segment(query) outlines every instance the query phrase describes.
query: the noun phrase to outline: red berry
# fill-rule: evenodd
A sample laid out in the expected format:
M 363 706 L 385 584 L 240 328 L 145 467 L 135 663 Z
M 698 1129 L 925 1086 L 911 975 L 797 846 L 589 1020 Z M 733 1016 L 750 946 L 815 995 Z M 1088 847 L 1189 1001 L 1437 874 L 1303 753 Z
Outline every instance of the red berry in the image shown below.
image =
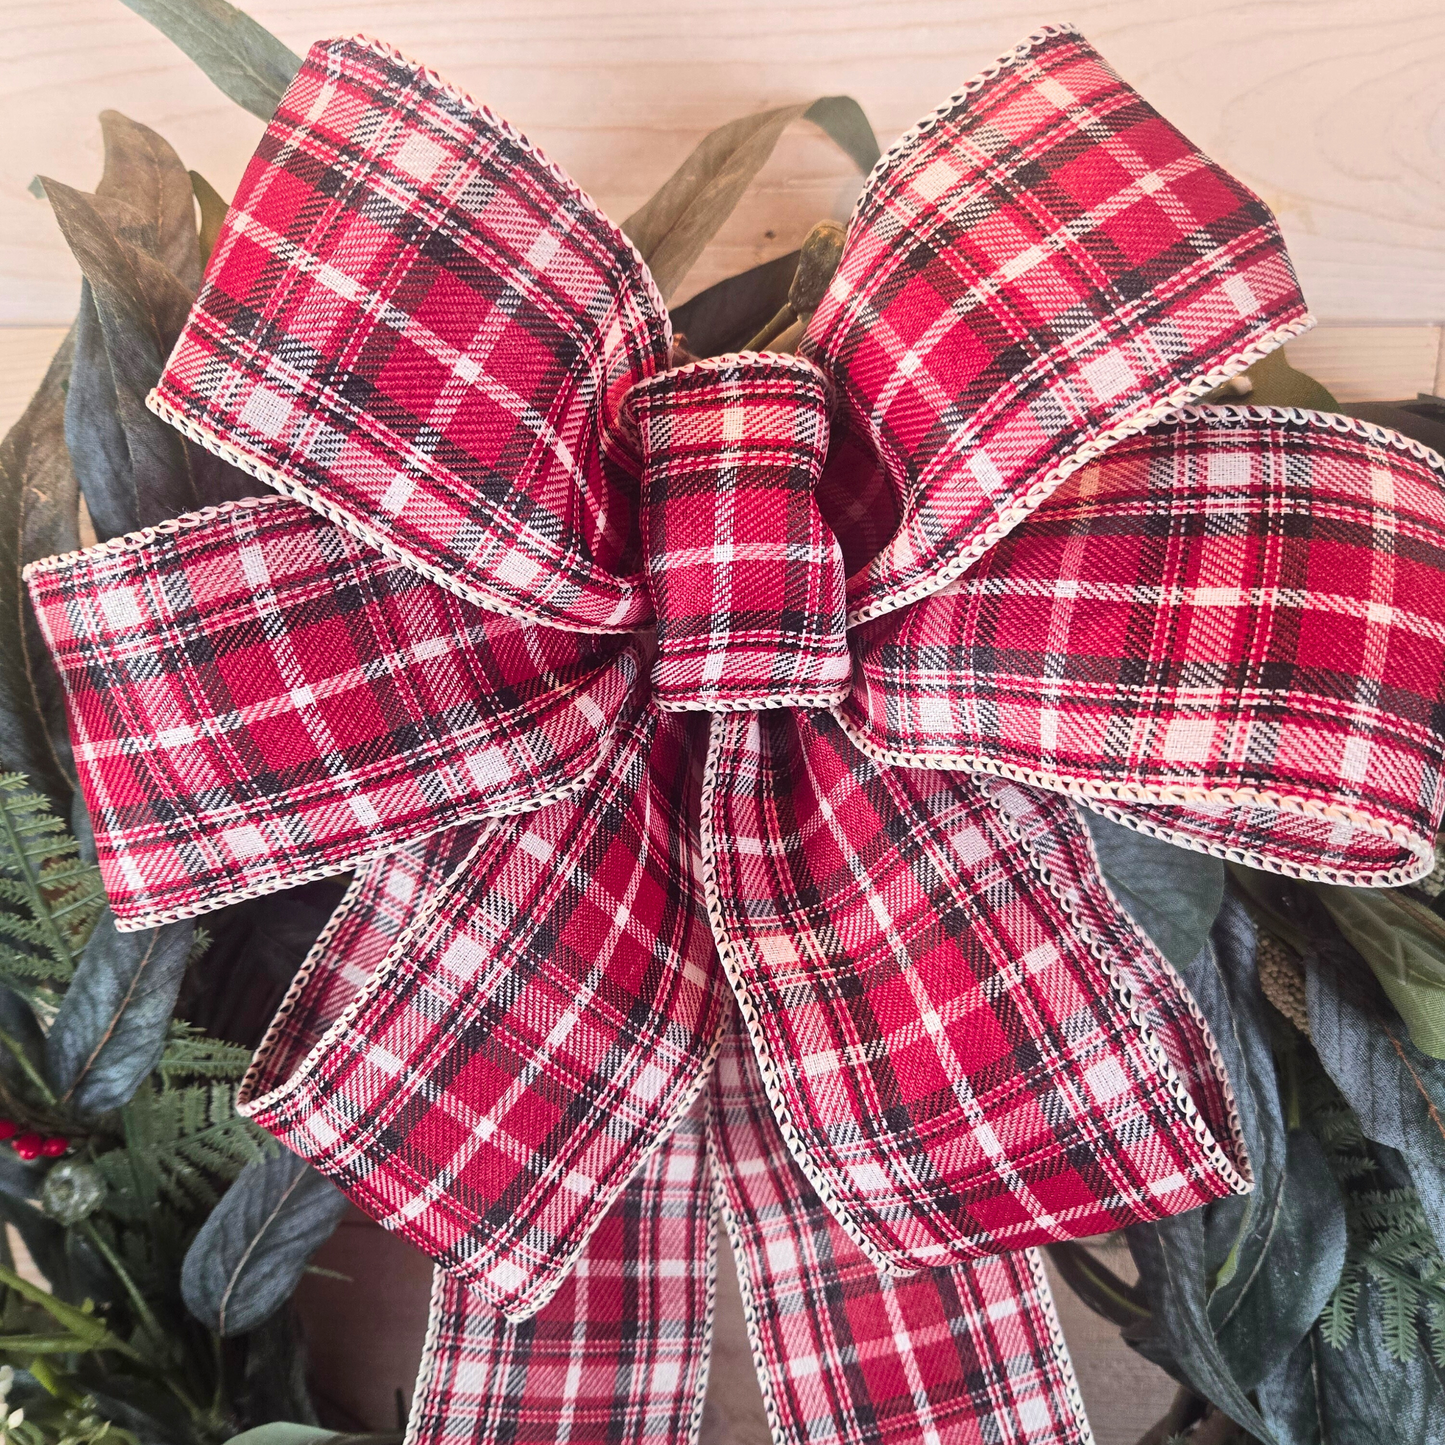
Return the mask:
M 0 1142 L 11 1138 L 18 1133 L 19 1127 L 15 1122 L 9 1119 L 0 1119 Z
M 43 1143 L 42 1136 L 36 1133 L 30 1132 L 19 1135 L 15 1138 L 12 1146 L 17 1154 L 23 1159 L 29 1161 L 39 1157 Z
M 69 1140 L 61 1136 L 49 1136 L 44 1139 L 39 1148 L 39 1152 L 42 1156 L 52 1158 L 59 1157 L 65 1154 L 69 1148 Z

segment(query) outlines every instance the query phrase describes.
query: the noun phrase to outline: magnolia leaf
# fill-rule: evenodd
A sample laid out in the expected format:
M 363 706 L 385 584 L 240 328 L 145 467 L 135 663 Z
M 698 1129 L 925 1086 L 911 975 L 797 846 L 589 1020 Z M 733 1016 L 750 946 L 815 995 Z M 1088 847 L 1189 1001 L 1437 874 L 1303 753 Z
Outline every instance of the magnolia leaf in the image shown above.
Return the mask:
M 302 63 L 299 57 L 262 26 L 225 0 L 122 0 L 133 11 L 151 23 L 187 54 L 225 95 L 261 119 L 269 122 L 284 92 Z
M 1139 832 L 1082 806 L 1079 810 L 1092 838 L 1105 879 L 1120 903 L 1171 963 L 1180 968 L 1192 961 L 1207 942 L 1224 896 L 1224 871 L 1220 860 Z
M 99 115 L 105 143 L 105 170 L 95 193 L 97 199 L 114 198 L 136 210 L 154 236 L 152 254 L 193 294 L 200 280 L 200 257 L 190 176 L 171 146 L 154 131 L 114 110 L 105 110 Z
M 20 574 L 26 561 L 78 546 L 78 492 L 64 438 L 65 380 L 72 366 L 73 333 L 58 349 L 34 398 L 0 443 L 0 771 L 24 773 L 62 815 L 69 808 L 74 782 L 73 764 L 59 681 L 35 623 Z
M 1297 1127 L 1287 1130 L 1279 1093 L 1266 1009 L 1255 966 L 1255 932 L 1242 904 L 1230 895 L 1224 899 L 1210 944 L 1180 972 L 1209 1024 L 1233 1090 L 1256 1187 L 1248 1195 L 1225 1198 L 1192 1215 L 1165 1220 L 1152 1227 L 1165 1256 L 1192 1257 L 1197 1236 L 1202 1245 L 1201 1286 L 1206 1292 L 1205 1317 L 1216 1350 L 1202 1352 L 1198 1330 L 1179 1309 L 1159 1311 L 1158 1337 L 1189 1381 L 1233 1417 L 1230 1398 L 1215 1394 L 1221 1370 L 1239 1390 L 1250 1391 L 1270 1369 L 1287 1358 L 1314 1323 L 1341 1276 L 1347 1239 L 1343 1201 L 1317 1141 Z
M 102 915 L 86 945 L 46 1041 L 47 1074 L 62 1100 L 85 1112 L 97 1113 L 123 1106 L 159 1061 L 190 949 L 194 926 L 188 920 L 141 932 L 117 933 L 109 908 Z
M 1289 1356 L 1269 1371 L 1255 1391 L 1261 1414 L 1281 1445 L 1323 1445 L 1316 1388 L 1319 1352 L 1327 1348 L 1316 1329 L 1312 1329 Z
M 187 1307 L 197 1319 L 221 1336 L 241 1334 L 259 1325 L 290 1297 L 312 1254 L 328 1238 L 346 1207 L 346 1198 L 306 1162 L 285 1149 L 275 1156 L 254 1160 L 244 1168 L 207 1219 L 187 1253 L 182 1270 L 182 1293 Z
M 1445 1059 L 1445 919 L 1398 890 L 1363 889 L 1317 884 L 1314 889 L 1349 942 L 1361 955 L 1404 1020 L 1411 1039 L 1418 1049 L 1436 1059 Z
M 1265 1445 L 1280 1445 L 1259 1415 L 1219 1349 L 1206 1309 L 1206 1250 L 1202 1211 L 1194 1210 L 1167 1221 L 1167 1226 L 1139 1224 L 1125 1230 L 1152 1313 L 1152 1331 L 1157 1341 L 1165 1342 L 1174 1365 L 1191 1386 Z M 1167 1366 L 1169 1361 L 1144 1341 L 1132 1341 L 1147 1357 Z
M 1331 393 L 1313 378 L 1292 366 L 1286 356 L 1285 349 L 1280 347 L 1249 367 L 1244 374 L 1251 383 L 1251 390 L 1242 399 L 1246 404 L 1298 408 L 1328 412 L 1339 412 L 1339 405 Z M 1235 399 L 1227 396 L 1222 399 L 1229 402 Z
M 1179 971 L 1210 1027 L 1233 1090 L 1245 1147 L 1256 1184 L 1248 1195 L 1226 1198 L 1209 1207 L 1205 1215 L 1208 1278 L 1212 1288 L 1211 1323 L 1225 1316 L 1266 1248 L 1284 1186 L 1287 1151 L 1285 1123 L 1280 1101 L 1264 1001 L 1255 966 L 1256 939 L 1253 926 L 1237 898 L 1224 898 L 1211 941 Z
M 208 262 L 230 205 L 199 172 L 192 170 L 189 175 L 194 197 L 200 209 L 201 221 L 199 236 L 199 250 L 202 267 Z
M 1230 1362 L 1235 1379 L 1247 1388 L 1257 1386 L 1265 1374 L 1288 1359 L 1318 1319 L 1340 1278 L 1346 1258 L 1346 1218 L 1343 1198 L 1317 1139 L 1298 1128 L 1287 1135 L 1287 1158 L 1280 1187 L 1256 1206 L 1249 1239 L 1243 1242 L 1231 1277 L 1211 1294 L 1208 1309 L 1223 1356 Z
M 664 299 L 668 299 L 737 205 L 750 182 L 767 161 L 784 129 L 798 118 L 817 123 L 867 173 L 879 157 L 877 146 L 863 111 L 850 97 L 833 96 L 742 117 L 709 132 L 662 187 L 621 226 L 645 259 Z
M 1410 1041 L 1406 1029 L 1357 958 L 1344 949 L 1323 948 L 1306 955 L 1306 992 L 1311 1041 L 1324 1067 L 1356 1115 L 1366 1137 L 1402 1154 L 1435 1238 L 1445 1246 L 1445 1063 L 1421 1053 Z
M 722 281 L 697 294 L 671 312 L 675 333 L 685 336 L 688 350 L 699 358 L 740 350 L 787 303 L 800 252 L 794 251 Z
M 66 438 L 97 534 L 103 540 L 197 508 L 201 504 L 189 471 L 185 450 L 179 434 L 146 410 L 144 403 L 188 314 L 191 295 L 157 260 L 114 234 L 90 196 L 43 177 L 55 215 L 85 279 L 66 417 Z
M 339 1433 L 319 1427 L 286 1422 L 275 1422 L 250 1429 L 230 1438 L 226 1445 L 385 1445 L 389 1442 L 399 1442 L 402 1438 L 401 1432 L 360 1434 Z
M 1076 1241 L 1065 1241 L 1045 1246 L 1051 1265 L 1072 1291 L 1089 1309 L 1122 1329 L 1148 1324 L 1150 1314 L 1147 1302 L 1139 1289 L 1123 1280 L 1098 1259 L 1086 1245 Z
M 1355 1330 L 1345 1346 L 1337 1349 L 1321 1341 L 1315 1348 L 1316 1388 L 1321 1429 L 1318 1438 L 1330 1445 L 1401 1445 L 1438 1445 L 1445 1437 L 1445 1394 L 1439 1366 L 1431 1358 L 1428 1348 L 1417 1349 L 1412 1360 L 1402 1361 L 1389 1349 L 1377 1283 L 1367 1277 L 1362 1283 Z
M 152 254 L 118 235 L 110 223 L 123 205 L 128 216 L 138 214 L 126 202 L 88 196 L 54 181 L 44 181 L 59 223 L 85 278 L 75 332 L 75 352 L 66 404 L 66 442 L 98 536 L 103 539 L 130 532 L 187 511 L 251 494 L 257 486 L 246 476 L 182 437 L 145 407 L 145 397 L 156 382 L 189 312 L 192 293 Z

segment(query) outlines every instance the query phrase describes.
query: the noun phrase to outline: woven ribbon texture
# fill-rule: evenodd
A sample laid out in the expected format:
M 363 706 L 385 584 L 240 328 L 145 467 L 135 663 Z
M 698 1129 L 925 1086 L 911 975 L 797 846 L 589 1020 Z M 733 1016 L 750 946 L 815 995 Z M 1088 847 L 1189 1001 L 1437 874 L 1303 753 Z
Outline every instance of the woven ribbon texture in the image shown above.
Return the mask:
M 987 69 L 892 145 L 862 189 L 836 274 L 795 355 L 737 354 L 672 366 L 671 321 L 640 253 L 575 184 L 512 127 L 423 67 L 363 38 L 313 46 L 264 135 L 216 242 L 195 307 L 149 405 L 254 480 L 258 494 L 27 568 L 31 599 L 65 686 L 76 762 L 118 928 L 151 928 L 333 873 L 353 882 L 293 984 L 242 1088 L 241 1108 L 439 1265 L 408 1445 L 690 1445 L 700 1427 L 720 1229 L 737 1259 L 756 1366 L 777 1445 L 1082 1445 L 1091 1439 L 1036 1249 L 1244 1194 L 1253 1182 L 1231 1090 L 1207 1024 L 1175 970 L 1108 889 L 1083 808 L 1182 847 L 1297 877 L 1382 887 L 1428 873 L 1445 798 L 1445 461 L 1411 440 L 1337 415 L 1208 404 L 1208 393 L 1311 325 L 1273 216 L 1157 113 L 1070 27 L 1045 27 Z

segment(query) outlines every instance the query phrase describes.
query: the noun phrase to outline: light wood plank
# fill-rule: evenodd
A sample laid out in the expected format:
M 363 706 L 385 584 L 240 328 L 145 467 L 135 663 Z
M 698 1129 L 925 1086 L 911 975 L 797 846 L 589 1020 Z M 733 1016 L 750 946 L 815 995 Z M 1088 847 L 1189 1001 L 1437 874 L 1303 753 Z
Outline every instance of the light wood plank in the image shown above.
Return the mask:
M 1396 327 L 1324 325 L 1290 343 L 1286 349 L 1292 364 L 1309 373 L 1331 390 L 1340 402 L 1410 399 L 1435 390 L 1444 330 L 1440 327 Z
M 679 0 L 660 11 L 653 0 L 426 0 L 251 0 L 250 11 L 299 51 L 318 36 L 365 30 L 436 66 L 525 129 L 620 219 L 666 176 L 706 128 L 745 111 L 824 93 L 851 92 L 863 103 L 883 141 L 894 136 L 1042 18 L 1029 0 Z M 1282 217 L 1311 304 L 1327 320 L 1445 322 L 1445 133 L 1438 124 L 1438 76 L 1445 71 L 1445 11 L 1436 0 L 1321 0 L 1308 5 L 1225 0 L 1206 8 L 1160 6 L 1156 0 L 1084 0 L 1071 15 L 1119 69 L 1193 138 L 1258 189 Z M 158 128 L 225 193 L 232 191 L 262 126 L 223 98 L 170 44 L 116 0 L 0 0 L 8 44 L 0 64 L 0 104 L 8 141 L 0 156 L 0 323 L 62 324 L 74 307 L 75 271 L 44 208 L 23 189 L 37 170 L 88 188 L 100 170 L 97 110 L 112 105 Z M 815 218 L 845 213 L 858 180 L 827 141 L 799 125 L 695 273 L 692 288 L 788 249 Z

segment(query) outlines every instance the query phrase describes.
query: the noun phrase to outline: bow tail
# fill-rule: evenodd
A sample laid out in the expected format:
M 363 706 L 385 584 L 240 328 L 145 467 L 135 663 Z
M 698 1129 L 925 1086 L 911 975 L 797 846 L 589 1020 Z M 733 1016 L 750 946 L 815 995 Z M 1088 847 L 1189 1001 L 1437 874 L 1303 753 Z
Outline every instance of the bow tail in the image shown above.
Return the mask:
M 703 793 L 703 840 L 709 912 L 783 1135 L 812 1187 L 875 1266 L 896 1271 L 938 1266 L 1178 1213 L 1249 1186 L 1230 1097 L 1208 1029 L 1174 970 L 1119 910 L 1099 875 L 1084 827 L 1065 799 L 973 775 L 879 767 L 857 750 L 829 714 L 764 714 L 715 719 Z
M 696 1439 L 702 1409 L 712 1307 L 716 1220 L 705 1157 L 702 1101 L 698 1102 L 630 1181 L 586 1243 L 571 1274 L 547 1305 L 528 1321 L 509 1321 L 446 1270 L 436 1271 L 426 1348 L 408 1426 L 406 1445 L 491 1445 L 495 1442 L 569 1442 L 573 1445 L 676 1445 Z
M 728 1011 L 728 993 L 695 892 L 694 769 L 683 719 L 648 709 L 624 728 L 587 798 L 459 830 L 418 853 L 387 859 L 363 877 L 296 985 L 246 1087 L 243 1110 L 336 1182 L 365 1211 L 421 1248 L 491 1305 L 517 1319 L 535 1313 L 553 1295 L 628 1180 L 700 1094 Z
M 849 1239 L 791 1159 L 767 1099 L 755 1058 L 740 1028 L 726 1042 L 711 1088 L 710 1146 L 723 1186 L 723 1213 L 739 1267 L 749 1331 L 774 1434 L 780 1445 L 909 1445 L 922 1439 L 944 1445 L 1023 1445 L 1024 1441 L 1079 1445 L 1092 1439 L 1037 1252 L 1028 1250 L 897 1277 L 884 1273 Z
M 1444 802 L 1445 724 L 1438 701 L 1445 686 L 1445 463 L 1407 438 L 1342 417 L 1269 408 L 1203 408 L 1178 414 L 1117 446 L 1067 481 L 1035 515 L 947 589 L 855 633 L 855 690 L 837 716 L 858 745 L 883 764 L 992 772 L 1067 794 L 1131 827 L 1252 866 L 1355 886 L 1394 886 L 1430 871 Z

